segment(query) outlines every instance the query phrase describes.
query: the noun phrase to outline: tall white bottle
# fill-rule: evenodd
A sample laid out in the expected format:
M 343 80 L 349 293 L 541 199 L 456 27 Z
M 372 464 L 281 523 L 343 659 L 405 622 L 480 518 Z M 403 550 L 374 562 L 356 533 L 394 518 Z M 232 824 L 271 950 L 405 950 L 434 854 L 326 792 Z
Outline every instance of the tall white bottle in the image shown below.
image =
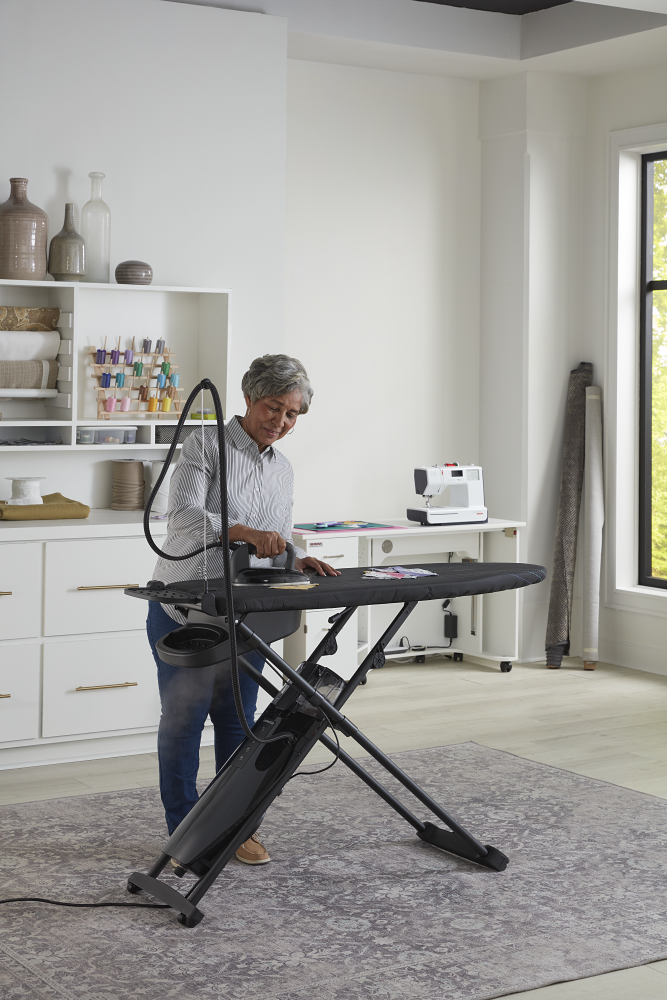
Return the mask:
M 105 174 L 100 172 L 92 172 L 88 175 L 91 180 L 91 199 L 82 207 L 80 227 L 85 246 L 86 262 L 85 282 L 95 282 L 108 283 L 110 274 L 110 210 L 102 199 L 102 184 Z

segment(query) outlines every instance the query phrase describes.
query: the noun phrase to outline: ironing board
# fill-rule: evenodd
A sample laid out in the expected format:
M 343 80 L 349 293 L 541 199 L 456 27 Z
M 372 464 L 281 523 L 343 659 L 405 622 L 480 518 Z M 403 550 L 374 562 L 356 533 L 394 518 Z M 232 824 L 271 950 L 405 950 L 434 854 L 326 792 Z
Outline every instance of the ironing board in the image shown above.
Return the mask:
M 312 589 L 234 586 L 234 622 L 227 620 L 223 580 L 187 581 L 166 586 L 158 581 L 124 591 L 129 597 L 178 606 L 187 616 L 188 623 L 202 623 L 202 637 L 216 630 L 219 640 L 212 663 L 224 663 L 228 656 L 227 632 L 233 623 L 237 638 L 240 667 L 274 698 L 253 727 L 254 740 L 246 739 L 218 773 L 166 844 L 163 853 L 147 873 L 133 872 L 127 886 L 132 894 L 143 890 L 174 908 L 182 925 L 193 928 L 205 916 L 196 906 L 241 844 L 257 829 L 264 814 L 315 744 L 320 741 L 415 829 L 418 837 L 429 844 L 494 871 L 503 871 L 509 860 L 498 848 L 481 844 L 362 733 L 340 710 L 370 670 L 384 665 L 384 650 L 420 601 L 486 594 L 526 587 L 545 580 L 545 567 L 528 564 L 440 564 L 427 566 L 436 576 L 388 581 L 364 578 L 364 569 L 343 569 L 338 577 L 313 577 Z M 347 683 L 319 662 L 322 657 L 336 653 L 336 636 L 360 606 L 401 603 L 402 608 Z M 309 659 L 295 671 L 267 644 L 296 630 L 301 610 L 345 608 L 328 619 L 332 627 Z M 353 739 L 449 829 L 418 818 L 351 756 L 344 752 L 325 732 L 329 725 Z M 243 657 L 250 649 L 259 653 L 283 675 L 286 685 L 279 691 Z M 173 858 L 179 865 L 177 874 L 192 873 L 198 880 L 183 894 L 158 877 Z M 290 741 L 260 742 L 281 733 L 290 734 Z

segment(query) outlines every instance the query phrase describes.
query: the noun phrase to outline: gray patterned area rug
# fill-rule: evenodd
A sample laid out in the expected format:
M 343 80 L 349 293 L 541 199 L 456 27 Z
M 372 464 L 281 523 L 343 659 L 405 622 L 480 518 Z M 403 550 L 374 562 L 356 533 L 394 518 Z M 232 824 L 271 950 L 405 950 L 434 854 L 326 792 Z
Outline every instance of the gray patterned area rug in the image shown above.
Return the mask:
M 396 754 L 397 762 L 484 842 L 498 847 L 510 856 L 510 867 L 500 874 L 474 866 L 422 843 L 399 817 L 340 764 L 326 774 L 292 781 L 266 817 L 261 831 L 274 862 L 256 869 L 232 861 L 201 904 L 206 919 L 194 930 L 180 927 L 172 910 L 109 909 L 73 910 L 34 903 L 0 906 L 0 994 L 4 1000 L 217 1000 L 480 1000 L 667 958 L 667 801 L 469 743 L 454 746 Z M 1 814 L 1 897 L 35 894 L 65 900 L 132 900 L 123 890 L 127 873 L 148 868 L 164 844 L 164 826 L 157 789 L 142 789 L 3 807 Z

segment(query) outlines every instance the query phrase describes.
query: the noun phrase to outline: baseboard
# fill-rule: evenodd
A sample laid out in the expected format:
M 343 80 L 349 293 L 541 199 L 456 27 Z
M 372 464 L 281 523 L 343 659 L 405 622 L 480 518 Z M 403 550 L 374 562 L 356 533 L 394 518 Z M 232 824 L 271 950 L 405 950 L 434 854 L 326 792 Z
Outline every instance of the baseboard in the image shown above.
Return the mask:
M 57 742 L 42 742 L 0 749 L 0 770 L 76 762 L 152 753 L 157 752 L 157 731 L 145 733 Z M 214 740 L 212 726 L 206 726 L 202 735 L 201 746 L 212 745 Z
M 667 654 L 665 649 L 638 644 L 599 638 L 599 660 L 632 669 L 667 676 Z

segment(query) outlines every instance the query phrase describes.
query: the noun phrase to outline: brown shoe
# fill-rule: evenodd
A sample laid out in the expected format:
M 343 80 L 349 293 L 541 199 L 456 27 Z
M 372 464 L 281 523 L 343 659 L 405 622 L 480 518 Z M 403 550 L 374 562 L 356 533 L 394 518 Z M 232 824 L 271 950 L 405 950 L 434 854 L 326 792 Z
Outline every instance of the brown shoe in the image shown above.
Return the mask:
M 255 832 L 245 843 L 240 846 L 235 855 L 238 860 L 246 864 L 253 865 L 261 865 L 270 862 L 270 856 L 268 852 L 261 842 L 258 835 Z

